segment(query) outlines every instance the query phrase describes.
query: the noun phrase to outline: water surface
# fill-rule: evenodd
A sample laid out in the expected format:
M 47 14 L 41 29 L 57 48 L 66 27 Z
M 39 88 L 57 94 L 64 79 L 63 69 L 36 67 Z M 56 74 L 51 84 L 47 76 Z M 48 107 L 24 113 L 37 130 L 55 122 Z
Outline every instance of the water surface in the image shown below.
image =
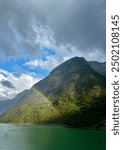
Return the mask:
M 105 131 L 97 130 L 89 130 L 81 129 L 67 128 L 60 126 L 47 126 L 25 125 L 18 125 L 4 124 L 0 124 L 0 150 L 105 150 L 105 144 L 106 146 L 105 137 Z

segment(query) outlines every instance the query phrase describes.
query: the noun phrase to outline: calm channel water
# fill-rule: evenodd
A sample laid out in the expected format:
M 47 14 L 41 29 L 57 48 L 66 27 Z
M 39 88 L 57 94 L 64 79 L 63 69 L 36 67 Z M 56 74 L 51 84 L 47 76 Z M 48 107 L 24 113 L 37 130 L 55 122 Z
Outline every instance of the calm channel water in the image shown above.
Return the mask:
M 106 134 L 105 131 L 88 130 L 82 129 L 67 128 L 60 126 L 47 126 L 25 125 L 18 125 L 4 124 L 0 124 L 0 150 L 105 150 L 106 148 L 105 149 L 106 141 L 105 143 L 106 137 L 105 139 Z

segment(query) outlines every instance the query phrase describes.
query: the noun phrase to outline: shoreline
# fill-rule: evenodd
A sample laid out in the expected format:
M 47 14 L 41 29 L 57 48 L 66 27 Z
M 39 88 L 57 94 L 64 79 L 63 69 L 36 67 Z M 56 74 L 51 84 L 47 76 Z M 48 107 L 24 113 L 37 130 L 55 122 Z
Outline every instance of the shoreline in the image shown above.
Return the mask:
M 78 129 L 85 130 L 93 130 L 106 131 L 106 129 L 104 128 L 97 128 L 91 127 L 93 128 L 89 127 L 91 128 L 87 127 L 80 127 L 67 125 L 61 124 L 39 124 L 25 123 L 0 123 L 0 124 L 4 124 L 2 125 L 7 124 L 5 125 L 9 124 L 7 125 L 11 124 L 10 125 L 25 126 L 60 126 L 66 128 Z

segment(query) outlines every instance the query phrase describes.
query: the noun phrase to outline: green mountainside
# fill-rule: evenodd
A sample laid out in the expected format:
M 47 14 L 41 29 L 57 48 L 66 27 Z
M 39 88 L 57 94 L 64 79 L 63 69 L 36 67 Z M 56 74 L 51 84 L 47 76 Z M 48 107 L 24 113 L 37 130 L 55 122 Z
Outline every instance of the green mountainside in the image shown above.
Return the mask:
M 54 69 L 49 75 L 49 76 L 40 81 L 36 84 L 28 91 L 22 95 L 19 99 L 17 94 L 14 100 L 18 99 L 18 102 L 14 105 L 5 113 L 0 117 L 1 122 L 24 123 L 29 123 L 40 124 L 44 123 L 61 124 L 69 126 L 80 127 L 87 127 L 100 128 L 105 127 L 106 109 L 106 95 L 105 90 L 106 78 L 104 72 L 104 65 L 100 63 L 96 62 L 91 65 L 91 62 L 87 62 L 84 58 L 79 57 L 75 57 L 63 63 Z M 103 65 L 102 71 L 100 69 Z M 98 70 L 99 67 L 99 71 Z

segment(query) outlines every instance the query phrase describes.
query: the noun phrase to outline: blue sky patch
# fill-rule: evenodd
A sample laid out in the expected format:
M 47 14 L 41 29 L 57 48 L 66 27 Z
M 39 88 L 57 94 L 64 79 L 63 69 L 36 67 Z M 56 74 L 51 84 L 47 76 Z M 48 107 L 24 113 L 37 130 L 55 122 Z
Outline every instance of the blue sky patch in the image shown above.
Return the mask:
M 33 72 L 40 76 L 47 76 L 49 73 L 50 72 L 45 69 L 43 69 L 39 67 L 33 68 L 28 67 L 30 66 L 23 65 L 27 62 L 31 60 L 28 58 L 21 58 L 19 59 L 15 59 L 17 60 L 11 59 L 9 59 L 1 63 L 0 64 L 0 68 L 9 72 L 14 73 L 12 72 L 16 73 L 16 72 L 20 74 L 23 73 L 31 72 L 29 73 Z

